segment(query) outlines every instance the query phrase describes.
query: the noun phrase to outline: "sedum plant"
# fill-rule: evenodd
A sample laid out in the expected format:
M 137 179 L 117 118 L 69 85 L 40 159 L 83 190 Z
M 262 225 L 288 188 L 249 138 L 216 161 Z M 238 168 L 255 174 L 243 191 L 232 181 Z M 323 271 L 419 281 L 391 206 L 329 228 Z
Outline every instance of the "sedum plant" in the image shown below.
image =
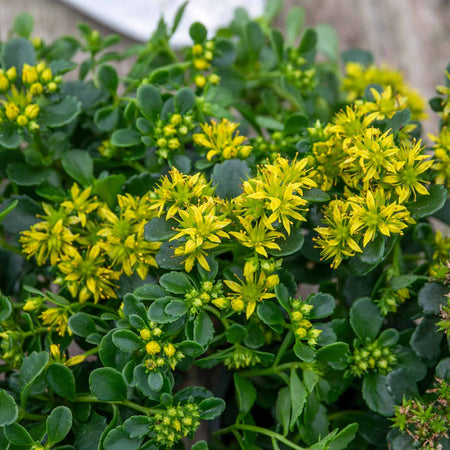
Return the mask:
M 421 141 L 421 120 L 426 118 L 426 103 L 397 70 L 375 64 L 369 51 L 350 50 L 340 55 L 334 31 L 329 26 L 305 27 L 303 9 L 296 7 L 288 14 L 284 34 L 270 25 L 282 5 L 272 0 L 261 18 L 252 21 L 244 10 L 237 10 L 232 24 L 210 37 L 201 22 L 190 26 L 191 47 L 172 49 L 170 39 L 182 18 L 185 3 L 170 26 L 162 20 L 148 42 L 117 53 L 111 48 L 120 38 L 101 34 L 81 23 L 79 37 L 63 36 L 50 43 L 32 35 L 33 20 L 27 13 L 16 17 L 8 40 L 1 43 L 0 96 L 0 373 L 0 448 L 5 449 L 222 449 L 293 449 L 302 450 L 449 448 L 449 250 L 450 84 L 439 86 L 430 106 L 440 117 L 440 130 Z M 113 63 L 129 58 L 129 73 L 119 77 Z

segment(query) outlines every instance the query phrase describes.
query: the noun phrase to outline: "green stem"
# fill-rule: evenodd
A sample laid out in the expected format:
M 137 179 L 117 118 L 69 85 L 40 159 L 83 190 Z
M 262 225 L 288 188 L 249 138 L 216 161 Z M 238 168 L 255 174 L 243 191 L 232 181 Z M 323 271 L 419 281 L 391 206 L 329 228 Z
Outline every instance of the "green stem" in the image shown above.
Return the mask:
M 114 314 L 117 314 L 117 311 L 104 305 L 90 302 L 86 302 L 81 305 L 83 306 L 89 306 L 91 307 L 100 309 Z
M 221 316 L 220 312 L 208 305 L 204 305 L 203 308 L 205 310 L 209 312 L 215 316 L 222 324 L 224 327 L 226 331 L 230 326 L 227 320 Z
M 27 411 L 23 410 L 22 409 L 19 413 L 19 418 L 22 419 L 36 420 L 40 421 L 45 420 L 47 419 L 48 415 L 44 415 L 38 414 L 28 413 Z
M 147 173 L 149 172 L 143 165 L 138 162 L 134 161 L 129 161 L 128 160 L 127 165 L 135 170 L 140 173 Z
M 269 375 L 275 375 L 285 370 L 293 368 L 297 369 L 304 368 L 304 363 L 300 362 L 291 362 L 280 365 L 276 367 L 272 367 L 264 369 L 255 369 L 239 372 L 239 375 L 245 377 L 249 377 Z
M 293 335 L 292 331 L 289 331 L 286 335 L 282 343 L 274 360 L 272 367 L 276 367 L 280 361 L 286 351 L 290 345 L 292 341 L 293 337 Z
M 34 329 L 23 333 L 23 338 L 31 336 L 35 334 L 41 333 L 45 333 L 49 332 L 49 328 L 47 327 L 39 327 Z
M 280 442 L 281 442 L 287 446 L 296 450 L 305 450 L 305 448 L 297 445 L 293 443 L 283 436 L 271 430 L 264 428 L 256 426 L 244 424 L 235 424 L 228 427 L 218 431 L 214 435 L 225 434 L 230 433 L 230 432 L 234 434 L 234 430 L 240 430 L 253 432 L 265 435 Z
M 145 407 L 133 402 L 127 400 L 121 401 L 104 401 L 100 400 L 94 395 L 78 395 L 72 398 L 75 403 L 79 402 L 84 403 L 103 403 L 119 405 L 128 407 L 147 415 L 161 413 L 165 411 L 154 408 Z

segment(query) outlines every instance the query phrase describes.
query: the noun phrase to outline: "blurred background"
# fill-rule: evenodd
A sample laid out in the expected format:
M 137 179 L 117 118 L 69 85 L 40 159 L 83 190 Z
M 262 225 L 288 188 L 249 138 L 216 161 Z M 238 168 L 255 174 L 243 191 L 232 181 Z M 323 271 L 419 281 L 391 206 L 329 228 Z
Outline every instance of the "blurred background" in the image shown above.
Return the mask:
M 384 62 L 404 72 L 408 81 L 427 98 L 433 97 L 435 85 L 444 83 L 444 68 L 450 61 L 450 0 L 284 0 L 284 9 L 276 21 L 281 30 L 291 6 L 300 6 L 306 10 L 306 25 L 314 26 L 324 22 L 336 28 L 341 52 L 353 47 L 371 50 L 377 64 Z M 162 10 L 170 22 L 177 7 L 183 1 L 173 0 L 0 0 L 0 36 L 4 40 L 15 16 L 22 12 L 29 12 L 34 16 L 35 22 L 34 36 L 39 36 L 48 42 L 63 34 L 78 34 L 77 23 L 84 21 L 104 34 L 114 32 L 122 35 L 123 39 L 117 48 L 124 48 L 136 42 L 145 40 L 154 29 Z M 253 16 L 259 16 L 266 0 L 229 0 L 218 2 L 207 0 L 191 0 L 182 23 L 180 32 L 175 36 L 175 45 L 189 44 L 187 31 L 191 22 L 202 21 L 212 31 L 231 20 L 235 6 L 244 4 Z M 433 113 L 425 131 L 434 132 L 437 126 L 437 120 Z M 123 60 L 119 69 L 120 73 L 126 73 L 128 62 Z

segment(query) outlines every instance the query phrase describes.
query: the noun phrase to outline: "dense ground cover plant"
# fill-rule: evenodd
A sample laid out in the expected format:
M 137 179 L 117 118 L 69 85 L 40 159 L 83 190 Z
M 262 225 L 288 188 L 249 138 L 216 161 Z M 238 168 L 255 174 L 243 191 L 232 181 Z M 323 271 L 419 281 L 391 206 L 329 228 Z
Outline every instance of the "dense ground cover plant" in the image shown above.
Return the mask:
M 281 5 L 271 0 L 264 15 L 254 22 L 240 9 L 230 26 L 209 39 L 202 23 L 191 25 L 192 47 L 175 51 L 168 43 L 182 16 L 182 7 L 172 27 L 161 21 L 149 42 L 119 53 L 109 50 L 119 37 L 102 35 L 80 24 L 81 38 L 64 36 L 49 44 L 32 35 L 33 21 L 27 13 L 16 18 L 8 41 L 1 43 L 0 98 L 1 243 L 0 258 L 0 449 L 146 449 L 183 448 L 194 435 L 193 449 L 372 449 L 449 448 L 449 253 L 447 188 L 450 182 L 450 84 L 438 87 L 430 106 L 440 115 L 440 129 L 427 144 L 419 138 L 427 104 L 397 71 L 373 63 L 370 53 L 356 49 L 339 55 L 334 31 L 326 26 L 304 28 L 302 9 L 294 8 L 288 16 L 284 34 L 269 26 Z M 114 61 L 130 57 L 130 73 L 119 79 Z M 78 66 L 71 60 L 78 51 L 85 57 Z

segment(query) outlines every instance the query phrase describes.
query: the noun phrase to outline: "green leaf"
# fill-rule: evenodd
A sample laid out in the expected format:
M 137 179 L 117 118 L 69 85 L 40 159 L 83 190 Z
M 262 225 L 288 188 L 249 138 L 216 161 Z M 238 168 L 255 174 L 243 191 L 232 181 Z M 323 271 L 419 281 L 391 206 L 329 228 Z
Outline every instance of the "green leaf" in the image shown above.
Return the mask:
M 214 327 L 212 322 L 208 314 L 203 311 L 201 311 L 197 316 L 194 321 L 194 326 L 193 333 L 194 340 L 204 347 L 211 341 L 214 336 Z
M 318 39 L 317 32 L 312 28 L 306 28 L 303 34 L 299 47 L 299 53 L 302 54 L 309 52 L 315 49 L 317 44 Z
M 178 223 L 173 219 L 166 220 L 165 218 L 161 217 L 155 217 L 150 220 L 145 226 L 144 231 L 144 238 L 148 241 L 155 242 L 168 240 L 176 234 L 174 228 L 178 226 Z
M 295 369 L 291 369 L 289 384 L 290 395 L 291 405 L 291 409 L 290 430 L 292 431 L 295 425 L 302 412 L 305 405 L 307 396 L 307 392 L 297 373 Z
M 162 275 L 159 281 L 160 285 L 169 292 L 177 294 L 184 294 L 192 288 L 192 284 L 184 273 L 178 272 L 173 272 L 173 271 Z
M 225 335 L 227 342 L 231 343 L 232 344 L 241 343 L 248 335 L 247 329 L 243 326 L 239 324 L 235 323 L 234 322 L 227 330 L 225 334 Z
M 413 218 L 418 219 L 428 217 L 432 215 L 442 209 L 447 199 L 447 191 L 444 185 L 432 185 L 429 189 L 429 195 L 422 195 L 418 196 L 416 200 L 407 204 L 407 207 L 411 214 Z
M 161 324 L 166 323 L 170 323 L 175 321 L 179 318 L 168 314 L 165 311 L 166 306 L 168 305 L 170 301 L 174 299 L 173 297 L 163 297 L 165 298 L 160 298 L 153 302 L 148 310 L 147 315 L 149 320 Z
M 201 411 L 200 420 L 212 420 L 221 415 L 225 408 L 225 403 L 222 399 L 218 398 L 208 398 L 201 401 L 199 405 Z
M 122 174 L 115 174 L 94 182 L 94 193 L 96 194 L 112 208 L 116 205 L 117 201 L 117 196 L 121 191 L 122 187 L 126 180 L 125 176 Z
M 101 84 L 113 95 L 116 93 L 119 82 L 119 78 L 116 70 L 112 65 L 103 64 L 98 70 L 98 79 Z
M 206 441 L 202 440 L 197 442 L 191 446 L 191 450 L 207 450 L 209 449 L 208 445 Z
M 414 397 L 416 398 L 419 394 L 416 382 L 411 378 L 408 372 L 403 369 L 398 369 L 391 372 L 387 375 L 387 386 L 389 391 L 392 396 L 395 403 L 397 404 L 401 404 L 403 398 L 409 399 Z
M 33 29 L 34 24 L 34 20 L 32 14 L 25 12 L 18 15 L 14 18 L 13 27 L 14 32 L 21 37 L 25 38 L 29 38 Z
M 280 307 L 275 303 L 267 300 L 260 303 L 257 308 L 257 315 L 265 324 L 270 325 L 276 325 L 285 323 Z
M 102 401 L 122 401 L 127 399 L 127 387 L 124 378 L 120 372 L 110 367 L 105 367 L 103 368 L 96 369 L 89 375 L 89 385 L 91 390 L 98 399 Z
M 184 265 L 183 260 L 186 259 L 182 256 L 175 256 L 173 246 L 177 247 L 176 246 L 176 242 L 172 243 L 168 242 L 164 242 L 161 246 L 159 251 L 156 256 L 156 261 L 159 267 L 163 269 L 180 270 L 184 269 Z
M 141 111 L 148 118 L 154 120 L 157 118 L 161 111 L 163 105 L 159 89 L 154 86 L 146 84 L 142 84 L 139 88 L 137 92 L 137 97 Z
M 329 294 L 325 293 L 319 293 L 314 294 L 308 299 L 308 303 L 314 306 L 310 314 L 310 318 L 315 319 L 321 319 L 329 316 L 333 313 L 335 306 L 335 300 L 333 296 Z
M 395 132 L 407 125 L 410 121 L 411 117 L 411 111 L 407 108 L 400 111 L 397 111 L 392 118 L 388 121 L 387 128 L 391 129 L 393 133 L 394 132 Z
M 163 386 L 164 380 L 162 375 L 161 372 L 157 371 L 151 371 L 148 377 L 148 384 L 150 388 L 151 389 L 156 392 L 159 392 Z
M 207 37 L 207 30 L 204 25 L 199 22 L 194 22 L 191 26 L 189 30 L 189 34 L 192 39 L 196 44 L 201 43 L 205 41 Z
M 121 350 L 125 352 L 133 352 L 143 347 L 144 345 L 142 339 L 133 332 L 129 330 L 116 330 L 112 335 L 112 340 L 115 345 Z
M 215 191 L 218 196 L 223 199 L 230 199 L 236 197 L 242 193 L 242 181 L 247 180 L 250 170 L 246 162 L 236 159 L 231 159 L 214 166 L 213 172 L 211 177 L 213 186 L 216 187 Z
M 404 274 L 406 275 L 401 275 L 394 277 L 390 280 L 390 284 L 392 288 L 392 289 L 397 290 L 407 287 L 413 284 L 416 280 L 420 278 L 421 277 L 411 274 Z
M 28 448 L 34 444 L 34 440 L 28 432 L 24 427 L 17 423 L 13 423 L 4 427 L 4 433 L 7 439 L 11 444 L 19 446 L 24 446 Z
M 242 417 L 248 414 L 252 408 L 257 396 L 257 392 L 252 382 L 249 379 L 241 377 L 236 372 L 233 376 L 238 407 L 239 413 Z
M 94 122 L 98 128 L 102 131 L 110 132 L 114 130 L 117 126 L 119 122 L 120 116 L 119 109 L 114 106 L 107 106 L 97 110 L 94 116 Z
M 304 9 L 299 6 L 291 8 L 286 18 L 286 42 L 287 46 L 294 46 L 299 36 L 305 20 L 305 13 Z
M 9 164 L 7 168 L 7 172 L 8 176 L 12 181 L 21 186 L 30 186 L 37 185 L 41 183 L 47 179 L 50 174 L 50 169 L 41 169 L 22 163 L 15 162 Z
M 87 151 L 81 150 L 71 150 L 64 154 L 61 161 L 63 167 L 67 174 L 71 176 L 75 180 L 85 187 L 89 186 L 93 179 L 93 161 L 91 157 Z
M 284 387 L 279 390 L 277 398 L 275 407 L 276 413 L 276 420 L 282 425 L 283 429 L 283 435 L 286 436 L 289 431 L 291 415 L 291 410 L 290 391 L 288 387 Z
M 95 323 L 91 317 L 87 314 L 83 312 L 80 312 L 73 315 L 69 318 L 68 324 L 71 331 L 77 336 L 86 337 L 91 334 L 97 332 Z
M 280 249 L 281 250 L 271 249 L 267 252 L 276 257 L 282 257 L 292 255 L 298 252 L 302 247 L 304 243 L 304 237 L 300 228 L 292 228 L 291 233 L 284 238 L 278 238 L 274 241 L 279 245 Z
M 380 335 L 378 339 L 379 344 L 386 347 L 395 345 L 398 342 L 399 338 L 399 334 L 397 330 L 392 328 L 391 328 L 384 330 Z
M 39 122 L 44 124 L 52 128 L 60 127 L 73 121 L 81 112 L 81 102 L 75 97 L 67 95 L 61 101 L 43 107 L 40 112 L 39 117 Z
M 344 450 L 348 448 L 348 444 L 353 441 L 355 437 L 359 427 L 358 423 L 354 423 L 347 426 L 342 430 L 333 438 L 328 447 L 327 450 Z
M 30 40 L 26 39 L 23 37 L 18 37 L 7 42 L 3 45 L 1 58 L 2 62 L 2 68 L 6 70 L 14 66 L 17 68 L 19 78 L 24 64 L 35 65 L 36 59 L 36 54 L 33 46 Z
M 378 374 L 368 374 L 363 377 L 362 392 L 362 396 L 371 410 L 385 416 L 389 416 L 393 414 L 394 401 L 387 387 L 387 380 L 386 376 Z
M 141 137 L 140 133 L 135 130 L 131 129 L 118 129 L 112 134 L 111 139 L 111 144 L 117 147 L 130 147 L 138 145 L 141 141 Z
M 309 120 L 305 114 L 299 113 L 294 113 L 289 115 L 286 119 L 283 130 L 283 134 L 287 136 L 297 135 L 298 134 L 302 134 L 308 125 Z
M 335 29 L 329 25 L 325 24 L 321 24 L 314 27 L 316 31 L 318 39 L 317 46 L 318 51 L 325 55 L 332 61 L 337 61 L 338 57 L 338 38 Z
M 137 450 L 141 447 L 142 438 L 132 438 L 124 431 L 122 427 L 118 427 L 111 430 L 107 435 L 104 441 L 103 445 L 105 450 Z
M 36 216 L 42 213 L 42 210 L 38 203 L 27 196 L 23 195 L 8 200 L 3 204 L 8 210 L 10 205 L 18 201 L 17 205 L 12 211 L 11 209 L 7 216 L 3 216 L 2 226 L 6 232 L 11 234 L 16 235 L 22 231 L 28 229 L 39 221 Z
M 440 344 L 443 337 L 443 333 L 438 332 L 436 324 L 439 318 L 431 317 L 424 317 L 423 319 L 414 331 L 411 337 L 410 344 L 415 353 L 421 357 L 426 361 L 431 362 L 440 356 Z
M 28 356 L 24 358 L 20 369 L 19 376 L 19 385 L 22 390 L 22 394 L 24 392 L 25 388 L 29 387 L 43 371 L 49 360 L 49 355 L 46 351 L 38 352 L 40 353 L 34 351 Z
M 368 339 L 371 341 L 375 339 L 383 323 L 383 318 L 378 307 L 368 297 L 364 297 L 357 300 L 352 306 L 350 313 L 350 323 L 354 331 L 363 344 Z
M 337 370 L 344 370 L 347 366 L 347 360 L 349 356 L 349 347 L 347 343 L 341 342 L 337 342 L 325 346 L 321 348 L 317 352 L 317 360 L 326 362 L 333 368 Z
M 1 291 L 0 294 L 0 321 L 4 321 L 9 318 L 11 314 L 13 309 L 11 302 L 11 300 L 7 297 L 1 294 Z
M 146 416 L 132 416 L 125 421 L 123 427 L 125 432 L 133 439 L 138 438 L 142 438 L 150 432 L 151 418 Z
M 283 61 L 283 51 L 284 41 L 282 33 L 280 31 L 271 28 L 270 31 L 269 38 L 273 49 L 276 55 L 279 62 Z
M 71 399 L 76 392 L 75 379 L 72 371 L 67 367 L 61 364 L 57 363 L 52 363 L 48 368 L 46 374 L 46 382 L 50 389 L 52 391 L 57 395 L 66 399 Z
M 12 149 L 16 148 L 20 145 L 22 141 L 22 137 L 18 130 L 18 127 L 14 124 L 10 122 L 5 122 L 0 125 L 0 144 L 8 149 Z
M 311 362 L 315 359 L 316 353 L 314 349 L 306 345 L 299 341 L 297 342 L 296 342 L 293 348 L 295 354 L 299 359 L 307 362 Z
M 356 62 L 366 67 L 371 64 L 374 60 L 372 53 L 369 51 L 353 48 L 343 52 L 342 57 L 344 64 L 346 64 L 349 62 Z
M 6 392 L 5 390 L 1 389 L 0 392 L 0 427 L 14 423 L 18 417 L 18 408 L 13 397 Z
M 171 32 L 171 35 L 173 35 L 177 29 L 179 24 L 181 21 L 183 17 L 186 6 L 187 8 L 188 2 L 189 1 L 185 1 L 177 10 L 174 19 Z
M 249 21 L 246 25 L 246 34 L 247 42 L 249 49 L 249 56 L 254 59 L 256 58 L 261 50 L 264 46 L 266 38 L 260 26 L 257 22 L 253 21 Z
M 168 305 L 165 308 L 165 313 L 172 316 L 179 318 L 186 314 L 188 310 L 188 306 L 186 302 L 184 300 L 180 299 L 178 300 L 174 300 L 170 301 Z
M 179 347 L 182 352 L 187 356 L 192 357 L 196 357 L 204 353 L 204 349 L 198 342 L 186 340 L 179 344 Z
M 432 282 L 434 283 L 426 283 L 419 292 L 418 296 L 418 300 L 419 304 L 423 309 L 424 313 L 427 314 L 439 315 L 441 305 L 447 305 L 447 299 L 446 295 L 450 292 L 443 284 Z
M 180 89 L 177 93 L 174 98 L 174 104 L 176 111 L 181 114 L 185 114 L 193 108 L 195 104 L 196 100 L 195 96 L 191 89 L 187 87 Z
M 377 236 L 364 247 L 362 253 L 358 254 L 358 258 L 364 263 L 372 265 L 377 264 L 381 261 L 384 255 L 385 247 L 385 239 L 383 235 L 377 233 Z
M 63 440 L 69 432 L 72 426 L 72 414 L 69 408 L 62 406 L 58 406 L 52 411 L 47 419 L 46 423 L 46 427 L 48 438 L 47 445 L 51 446 L 54 444 Z
M 158 285 L 154 284 L 146 284 L 141 286 L 134 291 L 134 295 L 142 299 L 147 300 L 155 300 L 162 297 L 166 296 L 167 292 L 162 288 Z

